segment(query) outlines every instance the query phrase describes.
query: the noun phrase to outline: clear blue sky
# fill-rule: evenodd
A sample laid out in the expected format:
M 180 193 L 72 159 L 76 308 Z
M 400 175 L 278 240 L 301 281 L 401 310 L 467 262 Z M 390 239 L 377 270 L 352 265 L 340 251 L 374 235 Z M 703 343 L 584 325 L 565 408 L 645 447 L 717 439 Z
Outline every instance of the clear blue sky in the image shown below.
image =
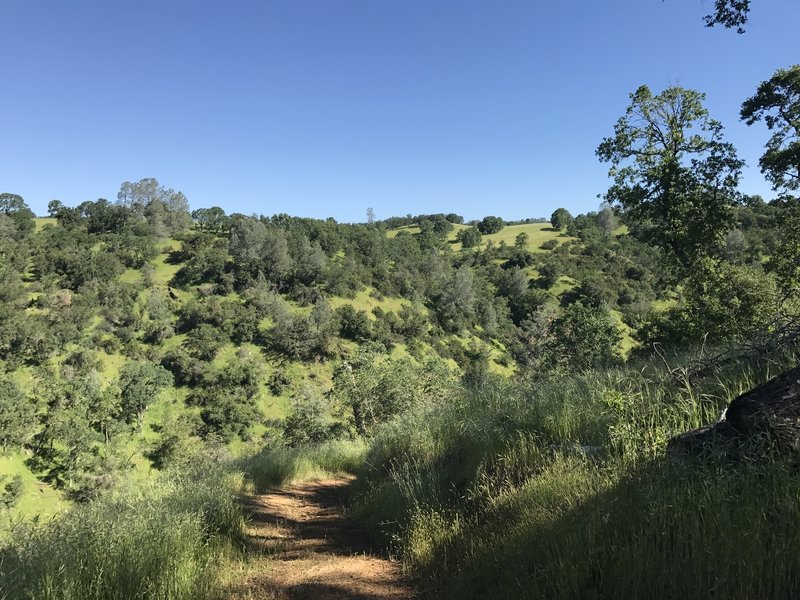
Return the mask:
M 737 120 L 740 103 L 778 68 L 800 62 L 799 0 L 754 0 L 747 34 L 703 27 L 701 17 L 713 7 L 713 0 L 587 0 L 540 2 L 526 0 L 233 0 L 225 1 L 3 0 L 0 9 L 4 48 L 0 59 L 0 191 L 20 193 L 39 214 L 53 198 L 70 205 L 100 197 L 115 199 L 121 181 L 151 177 L 186 194 L 193 208 L 218 204 L 230 212 L 301 215 L 363 221 L 368 206 L 379 216 L 456 211 L 470 219 L 493 213 L 508 218 L 547 216 L 560 205 L 576 213 L 595 209 L 608 183 L 606 166 L 598 163 L 593 151 L 628 105 L 628 94 L 644 82 L 656 91 L 674 83 L 707 92 L 707 104 L 749 165 L 742 182 L 743 192 L 771 194 L 756 165 L 768 132 L 761 125 L 748 128 Z

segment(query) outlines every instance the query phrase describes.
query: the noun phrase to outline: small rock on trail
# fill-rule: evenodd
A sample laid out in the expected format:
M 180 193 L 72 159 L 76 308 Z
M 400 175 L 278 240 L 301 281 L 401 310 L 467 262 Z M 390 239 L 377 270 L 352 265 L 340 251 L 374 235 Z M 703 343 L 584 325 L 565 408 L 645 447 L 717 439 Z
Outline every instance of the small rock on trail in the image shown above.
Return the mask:
M 251 515 L 247 535 L 254 550 L 264 552 L 263 559 L 250 564 L 243 575 L 230 589 L 230 597 L 238 600 L 275 599 L 353 600 L 409 599 L 414 597 L 411 587 L 403 577 L 399 563 L 371 553 L 363 535 L 341 512 L 340 498 L 343 489 L 351 480 L 347 478 L 332 478 L 287 486 L 248 499 L 245 508 Z

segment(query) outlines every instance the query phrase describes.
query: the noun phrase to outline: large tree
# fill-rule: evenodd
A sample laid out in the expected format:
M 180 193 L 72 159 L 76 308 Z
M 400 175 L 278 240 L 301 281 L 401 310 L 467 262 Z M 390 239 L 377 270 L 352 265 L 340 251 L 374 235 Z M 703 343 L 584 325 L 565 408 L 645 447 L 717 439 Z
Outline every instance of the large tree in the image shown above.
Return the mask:
M 154 178 L 146 178 L 136 182 L 124 182 L 121 186 L 117 197 L 120 205 L 129 209 L 132 213 L 145 218 L 154 228 L 159 235 L 176 235 L 182 232 L 191 225 L 191 220 L 188 201 L 183 193 L 163 186 Z
M 494 216 L 485 216 L 477 225 L 478 230 L 484 235 L 488 235 L 499 232 L 506 225 L 502 218 Z
M 675 86 L 654 95 L 646 85 L 630 95 L 631 102 L 624 115 L 616 123 L 613 137 L 605 138 L 596 151 L 602 161 L 611 163 L 609 174 L 615 182 L 605 195 L 606 200 L 622 207 L 628 218 L 642 225 L 643 237 L 649 242 L 662 248 L 677 268 L 690 269 L 700 256 L 708 255 L 718 245 L 733 221 L 733 213 L 743 161 L 739 160 L 732 145 L 723 141 L 723 126 L 711 118 L 703 104 L 704 94 Z
M 173 384 L 172 374 L 160 365 L 145 360 L 143 361 L 130 361 L 125 364 L 120 371 L 119 382 L 121 401 L 121 417 L 126 423 L 131 424 L 137 423 L 141 426 L 142 417 L 147 407 L 156 400 L 158 393 L 163 389 Z
M 800 190 L 800 65 L 795 65 L 787 69 L 778 69 L 769 80 L 763 82 L 758 86 L 756 94 L 743 103 L 740 116 L 749 125 L 762 120 L 773 133 L 766 145 L 766 150 L 759 160 L 761 171 L 773 185 L 773 189 Z
M 30 232 L 34 229 L 34 214 L 30 209 L 21 196 L 11 193 L 5 192 L 0 194 L 0 213 L 9 217 L 14 223 L 18 231 L 23 234 Z
M 558 230 L 563 230 L 572 222 L 573 218 L 567 209 L 563 208 L 558 208 L 551 214 L 550 221 L 552 227 Z

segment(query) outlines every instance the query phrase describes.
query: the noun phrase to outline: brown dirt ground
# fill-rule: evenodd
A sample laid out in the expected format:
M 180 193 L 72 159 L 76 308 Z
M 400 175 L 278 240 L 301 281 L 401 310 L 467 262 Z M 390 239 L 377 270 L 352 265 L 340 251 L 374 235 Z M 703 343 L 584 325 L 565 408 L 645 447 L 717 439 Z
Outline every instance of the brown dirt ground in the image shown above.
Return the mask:
M 343 515 L 340 498 L 342 490 L 351 481 L 345 477 L 296 484 L 248 498 L 245 503 L 245 510 L 250 515 L 247 534 L 253 557 L 243 568 L 242 572 L 228 588 L 226 596 L 237 600 L 276 599 L 353 600 L 412 599 L 414 595 L 397 562 L 372 552 L 358 528 Z

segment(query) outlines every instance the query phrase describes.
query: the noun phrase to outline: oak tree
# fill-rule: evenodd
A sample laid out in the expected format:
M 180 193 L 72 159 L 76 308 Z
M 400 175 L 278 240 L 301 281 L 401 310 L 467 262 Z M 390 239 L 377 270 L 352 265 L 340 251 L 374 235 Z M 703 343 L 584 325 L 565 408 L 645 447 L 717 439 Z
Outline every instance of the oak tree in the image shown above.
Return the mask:
M 740 116 L 749 125 L 763 120 L 772 134 L 766 145 L 766 150 L 759 160 L 761 171 L 773 185 L 773 189 L 797 190 L 800 186 L 800 63 L 787 69 L 778 69 L 769 80 L 763 82 L 759 85 L 755 95 L 745 101 L 742 106 Z
M 630 95 L 631 102 L 625 113 L 616 123 L 613 137 L 603 139 L 596 152 L 601 161 L 612 163 L 609 175 L 615 181 L 604 197 L 609 203 L 620 205 L 630 220 L 642 226 L 642 237 L 647 241 L 662 248 L 675 266 L 687 270 L 701 257 L 712 253 L 732 224 L 740 174 L 744 163 L 738 158 L 734 147 L 723 140 L 723 126 L 711 117 L 703 104 L 705 94 L 675 86 L 654 95 L 645 84 Z

